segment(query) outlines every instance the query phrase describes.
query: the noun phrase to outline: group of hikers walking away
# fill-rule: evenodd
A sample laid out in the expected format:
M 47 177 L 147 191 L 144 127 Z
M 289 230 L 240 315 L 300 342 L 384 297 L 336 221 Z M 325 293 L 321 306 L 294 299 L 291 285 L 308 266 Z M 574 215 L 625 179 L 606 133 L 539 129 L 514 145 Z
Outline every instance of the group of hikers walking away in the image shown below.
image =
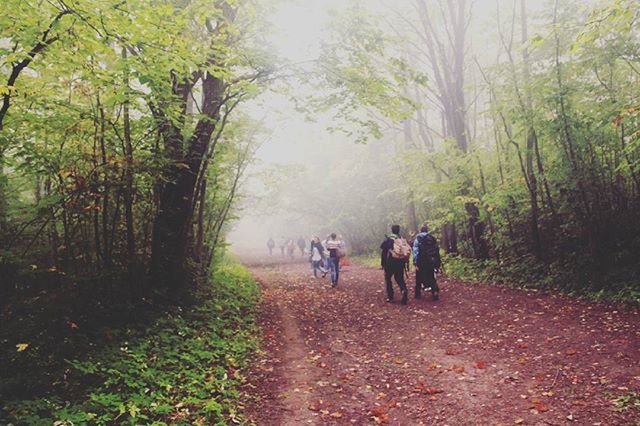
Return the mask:
M 282 257 L 285 257 L 285 255 L 294 259 L 296 246 L 300 252 L 300 256 L 304 256 L 306 252 L 305 250 L 306 246 L 306 240 L 301 235 L 295 242 L 293 238 L 286 238 L 283 236 L 279 238 L 278 244 Z M 275 240 L 271 236 L 267 242 L 267 246 L 270 256 L 273 256 L 273 251 L 276 246 Z
M 407 305 L 409 293 L 405 278 L 409 272 L 409 265 L 412 260 L 415 270 L 415 280 L 414 299 L 421 299 L 423 290 L 431 292 L 433 300 L 439 300 L 439 289 L 436 279 L 436 275 L 441 269 L 441 260 L 438 243 L 426 224 L 421 227 L 420 232 L 408 241 L 400 235 L 400 226 L 396 224 L 391 226 L 391 233 L 385 237 L 380 246 L 381 254 L 381 266 L 383 270 L 386 289 L 386 301 L 390 303 L 394 301 L 394 292 L 393 279 L 401 291 L 401 303 Z M 341 261 L 346 255 L 345 242 L 333 232 L 322 242 L 317 235 L 312 239 L 308 253 L 312 271 L 313 277 L 317 279 L 319 271 L 323 279 L 330 272 L 332 287 L 337 287 L 339 281 Z M 296 242 L 291 238 L 281 237 L 278 243 L 282 257 L 289 256 L 293 260 L 296 244 L 302 256 L 307 255 L 305 237 L 299 237 Z M 270 237 L 267 242 L 269 254 L 273 256 L 273 250 L 276 246 L 276 242 Z
M 386 236 L 380 246 L 381 252 L 381 266 L 384 271 L 386 290 L 386 301 L 390 303 L 394 300 L 393 278 L 400 289 L 402 296 L 402 304 L 408 304 L 408 290 L 405 279 L 405 274 L 408 275 L 409 263 L 412 257 L 415 270 L 415 284 L 414 299 L 420 299 L 423 290 L 430 291 L 434 300 L 439 300 L 439 288 L 436 281 L 435 275 L 441 267 L 441 261 L 438 244 L 436 238 L 430 234 L 427 225 L 423 225 L 419 233 L 413 238 L 411 243 L 400 236 L 400 225 L 391 225 L 391 234 Z

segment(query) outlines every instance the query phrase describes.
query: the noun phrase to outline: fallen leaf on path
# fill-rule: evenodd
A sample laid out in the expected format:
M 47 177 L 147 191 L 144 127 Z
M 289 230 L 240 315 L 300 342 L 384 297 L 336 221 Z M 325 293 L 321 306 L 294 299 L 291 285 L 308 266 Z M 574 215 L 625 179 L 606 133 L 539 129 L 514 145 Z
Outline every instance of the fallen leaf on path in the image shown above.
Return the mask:
M 377 417 L 386 414 L 386 410 L 384 406 L 376 406 L 378 407 L 374 407 L 371 411 L 371 414 Z
M 329 416 L 333 418 L 341 418 L 342 416 L 342 414 L 338 412 L 334 412 L 329 415 Z
M 451 370 L 457 373 L 463 373 L 465 370 L 464 366 L 460 366 L 454 365 L 451 368 Z
M 577 352 L 577 350 L 575 349 L 567 349 L 565 352 L 566 355 L 569 356 L 575 355 Z
M 545 404 L 543 403 L 539 400 L 538 399 L 534 399 L 532 402 L 532 406 L 539 412 L 541 413 L 549 411 L 549 407 Z
M 389 421 L 388 415 L 387 415 L 385 407 L 381 406 L 377 406 L 379 407 L 374 407 L 371 411 L 372 418 L 374 422 L 381 424 L 387 424 Z
M 485 369 L 486 367 L 486 362 L 482 361 L 477 361 L 475 364 L 475 368 L 478 369 Z

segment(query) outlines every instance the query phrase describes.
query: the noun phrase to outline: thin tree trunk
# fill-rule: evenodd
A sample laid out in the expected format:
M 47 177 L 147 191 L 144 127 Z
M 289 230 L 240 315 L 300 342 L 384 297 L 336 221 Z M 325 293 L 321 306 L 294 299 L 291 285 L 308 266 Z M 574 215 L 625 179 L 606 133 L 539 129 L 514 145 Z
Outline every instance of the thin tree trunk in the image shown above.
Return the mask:
M 136 280 L 135 273 L 137 263 L 135 241 L 135 235 L 133 211 L 134 185 L 134 180 L 133 147 L 131 137 L 130 102 L 129 98 L 130 94 L 128 70 L 126 70 L 124 81 L 126 96 L 123 108 L 124 143 L 125 153 L 125 181 L 124 196 L 127 249 L 127 267 L 129 286 L 130 290 L 135 284 Z M 126 48 L 122 48 L 122 53 L 125 64 L 127 60 L 127 52 Z
M 100 96 L 98 93 L 97 98 L 97 105 L 99 124 L 99 132 L 98 137 L 101 160 L 101 168 L 103 172 L 102 187 L 101 225 L 102 229 L 102 238 L 103 247 L 102 251 L 103 259 L 103 266 L 108 270 L 111 266 L 110 247 L 108 230 L 109 226 L 109 204 L 110 200 L 109 195 L 110 188 L 109 175 L 109 164 L 107 155 L 105 135 L 105 112 L 100 100 Z

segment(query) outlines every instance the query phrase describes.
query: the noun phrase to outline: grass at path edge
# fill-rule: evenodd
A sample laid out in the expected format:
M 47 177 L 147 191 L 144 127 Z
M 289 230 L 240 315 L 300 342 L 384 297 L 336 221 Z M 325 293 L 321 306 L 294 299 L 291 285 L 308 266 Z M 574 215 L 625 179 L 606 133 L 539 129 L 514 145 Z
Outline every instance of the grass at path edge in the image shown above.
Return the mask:
M 242 422 L 239 404 L 239 387 L 244 379 L 242 373 L 258 343 L 257 327 L 254 317 L 254 308 L 259 299 L 258 286 L 248 270 L 236 262 L 227 261 L 216 267 L 210 284 L 197 291 L 198 303 L 194 306 L 173 309 L 156 319 L 151 326 L 120 330 L 122 336 L 84 359 L 70 360 L 66 382 L 58 387 L 59 391 L 38 399 L 4 402 L 4 410 L 10 424 L 49 425 L 113 424 L 192 425 L 228 424 L 232 422 Z

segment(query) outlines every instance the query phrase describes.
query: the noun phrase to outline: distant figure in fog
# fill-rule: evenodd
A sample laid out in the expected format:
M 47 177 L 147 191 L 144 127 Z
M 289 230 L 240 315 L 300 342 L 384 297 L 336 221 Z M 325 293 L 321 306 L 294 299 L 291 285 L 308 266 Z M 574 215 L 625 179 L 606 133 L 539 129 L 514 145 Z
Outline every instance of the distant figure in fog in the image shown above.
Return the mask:
M 304 238 L 305 237 L 300 236 L 297 241 L 297 244 L 301 254 L 301 257 L 304 257 L 305 251 L 306 242 Z
M 347 262 L 346 253 L 346 244 L 342 236 L 343 235 L 338 235 L 337 237 L 340 243 L 340 247 L 339 248 L 340 250 L 339 265 L 341 271 L 343 266 L 348 266 Z
M 344 252 L 341 247 L 343 243 L 337 237 L 335 233 L 332 233 L 326 243 L 326 248 L 329 252 L 329 265 L 331 273 L 332 287 L 337 287 L 339 278 L 339 259 L 344 256 Z
M 320 238 L 316 236 L 315 238 L 311 240 L 311 245 L 310 250 L 311 256 L 310 256 L 313 273 L 314 278 L 317 278 L 317 271 L 320 270 L 324 279 L 327 272 L 323 265 L 324 254 L 324 248 L 320 242 Z
M 292 259 L 293 259 L 295 251 L 295 244 L 293 239 L 289 239 L 287 243 L 287 255 Z
M 269 237 L 268 241 L 267 242 L 267 246 L 269 251 L 269 255 L 272 256 L 273 252 L 273 248 L 275 247 L 275 242 L 272 237 Z
M 281 256 L 284 257 L 285 255 L 285 250 L 287 243 L 287 239 L 283 236 L 281 236 L 279 240 L 279 244 L 278 244 L 281 251 Z

